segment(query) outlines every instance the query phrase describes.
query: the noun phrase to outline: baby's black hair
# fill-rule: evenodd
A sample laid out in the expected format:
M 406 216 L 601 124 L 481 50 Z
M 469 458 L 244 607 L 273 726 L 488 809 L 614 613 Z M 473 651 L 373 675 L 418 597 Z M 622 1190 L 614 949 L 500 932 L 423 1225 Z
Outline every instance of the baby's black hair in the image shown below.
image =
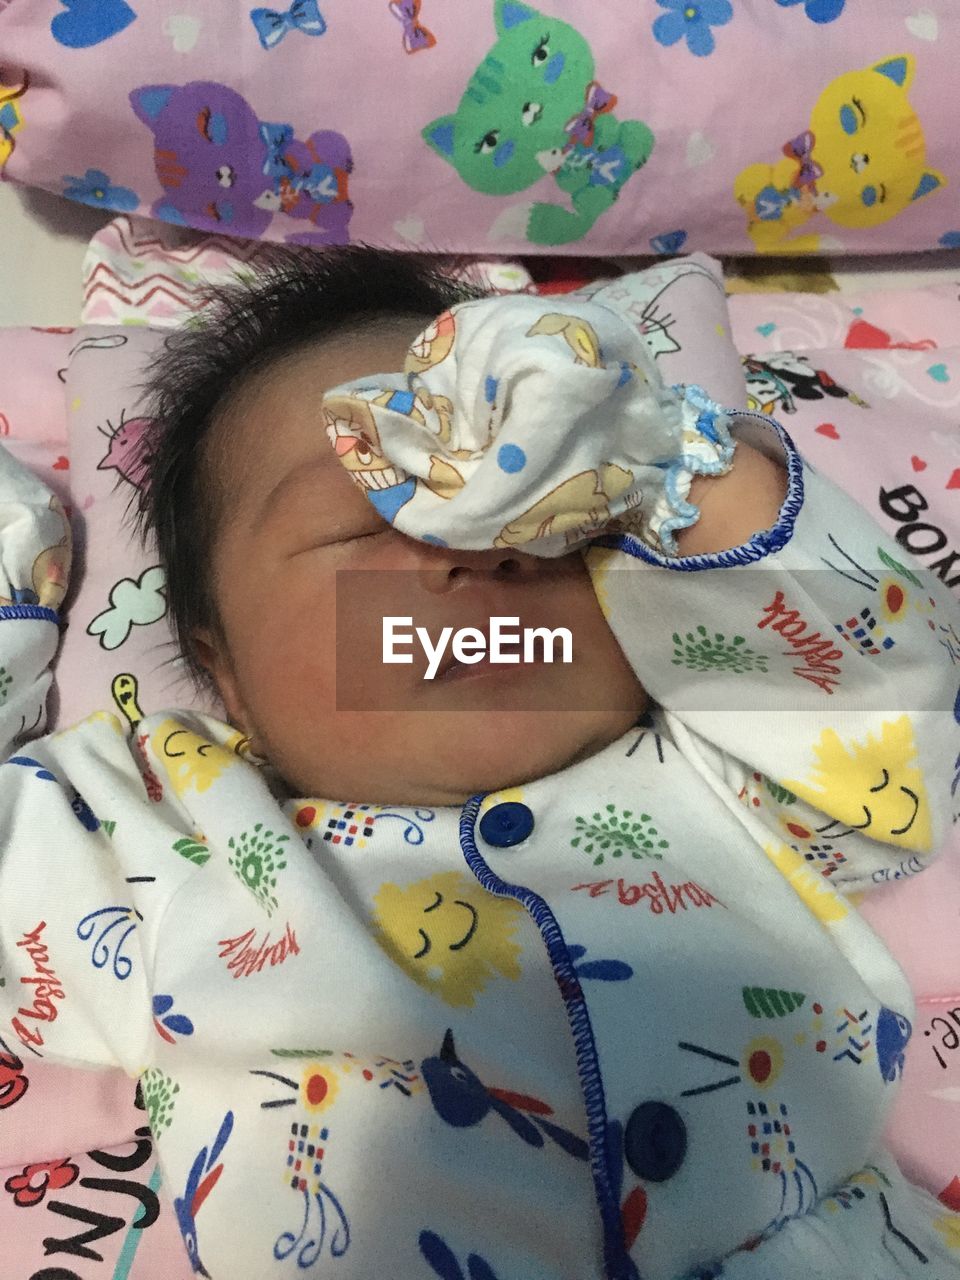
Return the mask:
M 221 635 L 210 565 L 218 527 L 219 497 L 205 462 L 209 432 L 237 391 L 285 357 L 344 330 L 393 316 L 424 316 L 424 323 L 457 303 L 482 296 L 482 289 L 438 271 L 410 255 L 352 245 L 321 253 L 279 249 L 262 254 L 259 266 L 248 276 L 210 292 L 208 303 L 195 319 L 170 335 L 148 371 L 146 416 L 153 421 L 138 446 L 146 463 L 146 480 L 137 502 L 136 523 L 145 545 L 153 539 L 165 575 L 169 615 L 179 649 L 197 686 L 210 686 L 194 637 L 199 628 Z

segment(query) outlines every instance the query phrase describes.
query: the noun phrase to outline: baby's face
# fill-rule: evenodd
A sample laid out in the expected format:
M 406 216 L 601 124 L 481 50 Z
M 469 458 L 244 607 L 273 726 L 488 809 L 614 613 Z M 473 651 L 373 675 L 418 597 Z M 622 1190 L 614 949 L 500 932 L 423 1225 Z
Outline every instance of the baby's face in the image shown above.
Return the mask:
M 214 557 L 213 578 L 225 644 L 207 636 L 212 668 L 230 717 L 299 795 L 400 804 L 455 804 L 477 791 L 503 788 L 549 774 L 604 747 L 631 727 L 647 701 L 604 619 L 579 553 L 547 561 L 514 551 L 461 552 L 414 541 L 387 524 L 349 478 L 327 439 L 321 405 L 324 391 L 347 380 L 402 368 L 406 349 L 425 322 L 411 317 L 353 337 L 341 336 L 289 359 L 261 379 L 218 428 L 211 460 L 229 496 Z M 426 661 L 419 644 L 405 649 L 415 657 L 412 666 L 383 663 L 383 616 L 409 617 L 436 641 L 443 627 L 487 629 L 490 616 L 520 617 L 519 627 L 569 628 L 573 639 L 573 662 L 463 665 L 424 680 Z

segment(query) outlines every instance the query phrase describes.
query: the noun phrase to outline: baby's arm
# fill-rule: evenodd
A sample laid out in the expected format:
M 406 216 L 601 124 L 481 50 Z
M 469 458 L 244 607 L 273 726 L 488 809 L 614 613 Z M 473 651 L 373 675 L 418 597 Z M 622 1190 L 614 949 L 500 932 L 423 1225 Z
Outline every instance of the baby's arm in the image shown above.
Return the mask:
M 63 597 L 70 560 L 70 530 L 61 506 L 45 487 L 0 446 L 0 761 L 16 751 L 17 744 L 43 733 L 46 723 L 46 704 L 52 677 L 50 669 L 58 645 L 58 609 Z
M 787 473 L 781 462 L 741 441 L 737 446 L 735 467 L 730 471 L 718 477 L 694 476 L 688 500 L 701 511 L 699 520 L 679 533 L 676 538 L 680 554 L 685 557 L 715 553 L 748 541 L 757 530 L 773 527 L 787 491 Z
M 959 677 L 944 639 L 958 623 L 957 604 L 934 576 L 903 564 L 903 554 L 854 501 L 802 463 L 785 434 L 763 419 L 744 414 L 737 425 L 768 446 L 758 451 L 738 444 L 733 468 L 726 476 L 694 478 L 689 499 L 702 508 L 699 521 L 678 535 L 679 557 L 664 557 L 627 532 L 603 536 L 587 560 L 610 601 L 609 622 L 647 689 L 672 717 L 674 730 L 702 771 L 782 865 L 816 870 L 841 888 L 862 889 L 895 875 L 918 871 L 942 846 L 952 821 L 951 786 L 960 739 L 953 709 Z
M 901 564 L 899 550 L 852 500 L 805 468 L 801 471 L 788 445 L 789 472 L 768 455 L 740 442 L 729 474 L 693 480 L 688 499 L 700 508 L 700 520 L 677 536 L 680 557 L 671 570 L 617 574 L 626 594 L 638 586 L 633 630 L 625 612 L 621 637 L 640 675 L 665 703 L 683 703 L 672 724 L 686 754 L 752 828 L 769 856 L 828 930 L 845 910 L 814 872 L 847 890 L 869 887 L 874 879 L 920 869 L 942 840 L 951 816 L 949 782 L 960 741 L 951 708 L 960 673 L 938 641 L 939 627 L 957 618 L 957 606 L 937 581 Z M 877 1150 L 864 1168 L 769 1238 L 748 1243 L 716 1265 L 686 1277 L 691 1280 L 722 1274 L 733 1280 L 802 1280 L 815 1275 L 953 1275 L 957 1264 L 949 1246 L 960 1220 L 906 1178 L 889 1156 Z M 804 491 L 788 543 L 753 566 L 696 572 L 697 559 L 747 545 L 782 522 L 784 509 L 800 496 L 798 480 Z M 766 664 L 769 682 L 737 697 L 737 683 L 749 661 L 710 666 L 723 653 L 716 636 L 729 640 L 728 619 Z M 886 633 L 864 648 L 841 638 L 834 625 L 850 613 L 870 632 L 861 605 L 882 618 L 881 594 L 887 605 Z M 774 769 L 802 771 L 811 743 L 817 767 L 806 805 Z M 661 616 L 671 630 L 669 651 L 692 663 L 693 669 L 666 659 Z M 810 696 L 791 710 L 789 692 L 801 682 L 810 684 Z M 865 969 L 872 961 L 862 936 L 854 954 Z M 870 975 L 876 982 L 885 967 L 875 951 Z M 710 617 L 708 634 L 701 636 L 697 619 Z M 728 756 L 712 746 L 722 734 Z
M 949 646 L 957 606 L 939 583 L 902 563 L 902 554 L 856 504 L 802 462 L 786 435 L 760 415 L 731 415 L 736 448 L 731 450 L 724 417 L 693 388 L 685 395 L 683 419 L 642 358 L 600 310 L 539 314 L 529 299 L 503 318 L 495 303 L 455 314 L 459 360 L 446 351 L 419 379 L 374 379 L 343 389 L 328 407 L 328 427 L 344 457 L 343 436 L 353 432 L 368 455 L 372 440 L 405 485 L 389 517 L 404 534 L 465 549 L 510 548 L 547 556 L 592 539 L 585 555 L 605 616 L 641 682 L 664 708 L 678 749 L 742 823 L 748 837 L 739 850 L 704 824 L 701 842 L 719 858 L 770 858 L 838 947 L 877 992 L 907 1001 L 903 976 L 872 934 L 829 887 L 867 888 L 878 875 L 918 869 L 943 843 L 952 815 L 950 787 L 959 742 L 953 707 L 958 677 Z M 912 1191 L 892 1164 L 854 1176 L 855 1189 L 723 1264 L 744 1280 L 799 1280 L 820 1263 L 818 1274 L 894 1274 L 885 1257 L 890 1211 L 939 1263 L 934 1225 L 955 1229 L 934 1201 Z
M 144 964 L 136 963 L 128 974 L 124 958 L 137 952 L 136 916 L 104 833 L 72 782 L 57 737 L 35 740 L 45 727 L 51 663 L 58 647 L 58 608 L 64 593 L 69 563 L 70 532 L 63 511 L 47 489 L 0 446 L 0 1044 L 26 1060 L 43 1057 L 96 1066 L 138 1063 L 148 1023 L 149 999 L 144 986 Z M 109 770 L 127 751 L 118 733 L 99 722 L 65 734 L 93 769 Z M 109 925 L 114 924 L 109 947 L 99 945 Z M 104 952 L 109 951 L 112 965 L 104 967 Z
M 803 463 L 785 433 L 761 415 L 725 414 L 697 388 L 665 389 L 634 327 L 608 306 L 572 298 L 561 303 L 527 298 L 470 303 L 454 310 L 455 345 L 425 371 L 370 379 L 337 390 L 327 403 L 327 425 L 345 458 L 343 434 L 379 442 L 370 467 L 392 463 L 401 482 L 389 518 L 406 534 L 465 549 L 512 547 L 546 557 L 592 542 L 586 558 L 611 627 L 643 685 L 670 715 L 685 752 L 760 841 L 849 887 L 864 887 L 897 872 L 916 870 L 941 847 L 952 818 L 951 786 L 958 749 L 949 638 L 957 622 L 957 606 L 937 581 L 903 564 L 903 554 L 853 501 Z

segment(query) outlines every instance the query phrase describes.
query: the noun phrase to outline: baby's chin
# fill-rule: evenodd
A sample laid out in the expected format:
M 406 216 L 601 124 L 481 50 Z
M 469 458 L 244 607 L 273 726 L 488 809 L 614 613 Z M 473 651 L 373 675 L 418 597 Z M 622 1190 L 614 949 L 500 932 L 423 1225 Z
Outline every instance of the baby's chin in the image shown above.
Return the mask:
M 415 756 L 398 765 L 402 773 L 372 779 L 362 798 L 368 802 L 404 805 L 448 806 L 462 804 L 472 796 L 516 787 L 555 774 L 596 754 L 627 733 L 644 711 L 644 700 L 618 711 L 510 712 L 488 714 L 472 733 L 464 733 L 456 743 L 434 738 L 435 748 L 427 757 Z

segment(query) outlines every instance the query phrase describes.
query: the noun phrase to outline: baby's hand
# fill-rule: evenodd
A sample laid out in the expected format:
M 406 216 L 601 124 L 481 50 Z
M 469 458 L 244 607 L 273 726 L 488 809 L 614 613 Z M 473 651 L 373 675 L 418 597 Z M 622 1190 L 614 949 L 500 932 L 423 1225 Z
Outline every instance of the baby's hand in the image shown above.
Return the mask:
M 583 546 L 629 512 L 631 529 L 658 553 L 676 554 L 674 535 L 698 518 L 686 495 L 693 475 L 719 476 L 729 470 L 734 452 L 727 414 L 697 387 L 666 387 L 635 324 L 623 313 L 581 297 L 547 301 L 526 295 L 465 303 L 441 317 L 412 345 L 405 372 L 368 377 L 332 390 L 324 398 L 325 423 L 338 457 L 378 512 L 400 531 L 418 539 L 467 550 L 514 546 L 551 558 Z

